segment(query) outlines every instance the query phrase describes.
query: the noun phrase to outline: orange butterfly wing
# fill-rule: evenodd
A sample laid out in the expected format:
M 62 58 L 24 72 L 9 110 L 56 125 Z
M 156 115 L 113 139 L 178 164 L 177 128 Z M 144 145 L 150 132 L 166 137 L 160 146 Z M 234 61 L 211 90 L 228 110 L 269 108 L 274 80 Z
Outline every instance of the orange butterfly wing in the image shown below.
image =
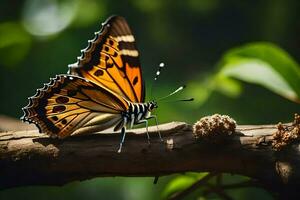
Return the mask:
M 44 88 L 38 89 L 36 94 L 32 97 L 29 98 L 29 104 L 23 108 L 24 113 L 23 120 L 31 123 L 35 123 L 41 132 L 48 134 L 54 137 L 63 138 L 72 134 L 82 134 L 87 132 L 100 131 L 115 125 L 122 121 L 122 117 L 121 113 L 126 111 L 128 108 L 128 104 L 125 99 L 111 91 L 92 82 L 76 76 L 64 75 L 58 75 L 55 79 L 51 79 L 50 83 L 45 84 Z
M 144 84 L 139 59 L 139 53 L 135 44 L 135 39 L 125 19 L 119 16 L 113 16 L 106 21 L 103 25 L 101 31 L 95 33 L 95 38 L 89 41 L 88 47 L 82 51 L 82 55 L 78 59 L 76 63 L 69 65 L 69 74 L 80 76 L 93 82 L 101 86 L 108 88 L 131 102 L 144 102 L 145 98 Z

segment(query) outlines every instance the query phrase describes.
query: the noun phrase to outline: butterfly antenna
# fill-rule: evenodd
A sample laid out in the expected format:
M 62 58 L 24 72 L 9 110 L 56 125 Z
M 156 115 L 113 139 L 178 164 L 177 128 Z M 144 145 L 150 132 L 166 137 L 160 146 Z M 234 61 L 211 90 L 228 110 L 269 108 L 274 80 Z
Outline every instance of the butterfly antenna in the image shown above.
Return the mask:
M 181 91 L 185 88 L 187 87 L 184 85 L 182 86 L 181 86 L 174 91 L 167 95 L 158 99 L 157 101 L 160 101 L 169 97 Z
M 169 101 L 165 101 L 163 102 L 168 103 L 181 102 L 187 102 L 194 101 L 194 98 L 191 98 L 187 99 L 182 99 Z
M 153 81 L 152 82 L 150 89 L 150 97 L 152 97 L 152 93 L 154 86 L 157 81 L 157 80 L 160 75 L 162 69 L 165 65 L 162 61 L 159 65 L 158 69 L 157 69 L 155 77 Z

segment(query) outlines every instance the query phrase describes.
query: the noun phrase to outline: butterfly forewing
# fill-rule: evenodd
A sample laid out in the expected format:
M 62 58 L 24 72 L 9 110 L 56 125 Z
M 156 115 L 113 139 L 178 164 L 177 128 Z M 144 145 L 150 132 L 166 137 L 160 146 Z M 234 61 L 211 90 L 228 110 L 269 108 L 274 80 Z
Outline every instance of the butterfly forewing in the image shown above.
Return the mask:
M 105 129 L 121 121 L 121 113 L 128 109 L 128 105 L 125 99 L 112 91 L 80 77 L 72 76 L 59 75 L 49 83 L 45 84 L 44 88 L 39 89 L 35 96 L 29 98 L 29 103 L 24 109 L 23 107 L 24 113 L 23 120 L 34 123 L 37 125 L 41 132 L 43 132 L 53 136 L 57 136 L 61 138 L 65 137 L 71 134 L 84 133 L 89 127 L 89 132 L 94 129 L 100 131 Z
M 139 53 L 136 47 L 135 39 L 126 21 L 123 17 L 113 16 L 104 23 L 101 31 L 96 33 L 94 39 L 89 41 L 88 47 L 82 51 L 82 55 L 78 59 L 77 63 L 69 65 L 69 73 L 71 74 L 80 76 L 93 82 L 101 86 L 105 87 L 122 96 L 132 102 L 144 102 L 145 95 L 144 86 L 139 59 Z

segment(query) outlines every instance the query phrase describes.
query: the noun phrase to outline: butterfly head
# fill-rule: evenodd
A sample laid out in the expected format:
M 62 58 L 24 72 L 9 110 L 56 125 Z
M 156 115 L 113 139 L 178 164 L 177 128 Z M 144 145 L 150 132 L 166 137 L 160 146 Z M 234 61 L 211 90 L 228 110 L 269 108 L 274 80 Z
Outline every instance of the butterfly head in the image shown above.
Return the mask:
M 150 101 L 149 103 L 148 110 L 151 111 L 154 109 L 158 108 L 157 102 L 155 101 Z

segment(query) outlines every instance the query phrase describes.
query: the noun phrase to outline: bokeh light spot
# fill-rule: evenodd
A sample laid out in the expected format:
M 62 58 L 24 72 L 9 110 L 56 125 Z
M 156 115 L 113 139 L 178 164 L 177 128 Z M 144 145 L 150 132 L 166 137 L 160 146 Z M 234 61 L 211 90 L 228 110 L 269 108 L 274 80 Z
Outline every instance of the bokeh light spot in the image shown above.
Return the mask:
M 38 36 L 47 36 L 55 34 L 65 29 L 72 21 L 76 13 L 76 4 L 72 1 L 61 1 L 51 0 L 27 0 L 24 6 L 23 11 L 23 24 L 26 30 L 33 35 Z

